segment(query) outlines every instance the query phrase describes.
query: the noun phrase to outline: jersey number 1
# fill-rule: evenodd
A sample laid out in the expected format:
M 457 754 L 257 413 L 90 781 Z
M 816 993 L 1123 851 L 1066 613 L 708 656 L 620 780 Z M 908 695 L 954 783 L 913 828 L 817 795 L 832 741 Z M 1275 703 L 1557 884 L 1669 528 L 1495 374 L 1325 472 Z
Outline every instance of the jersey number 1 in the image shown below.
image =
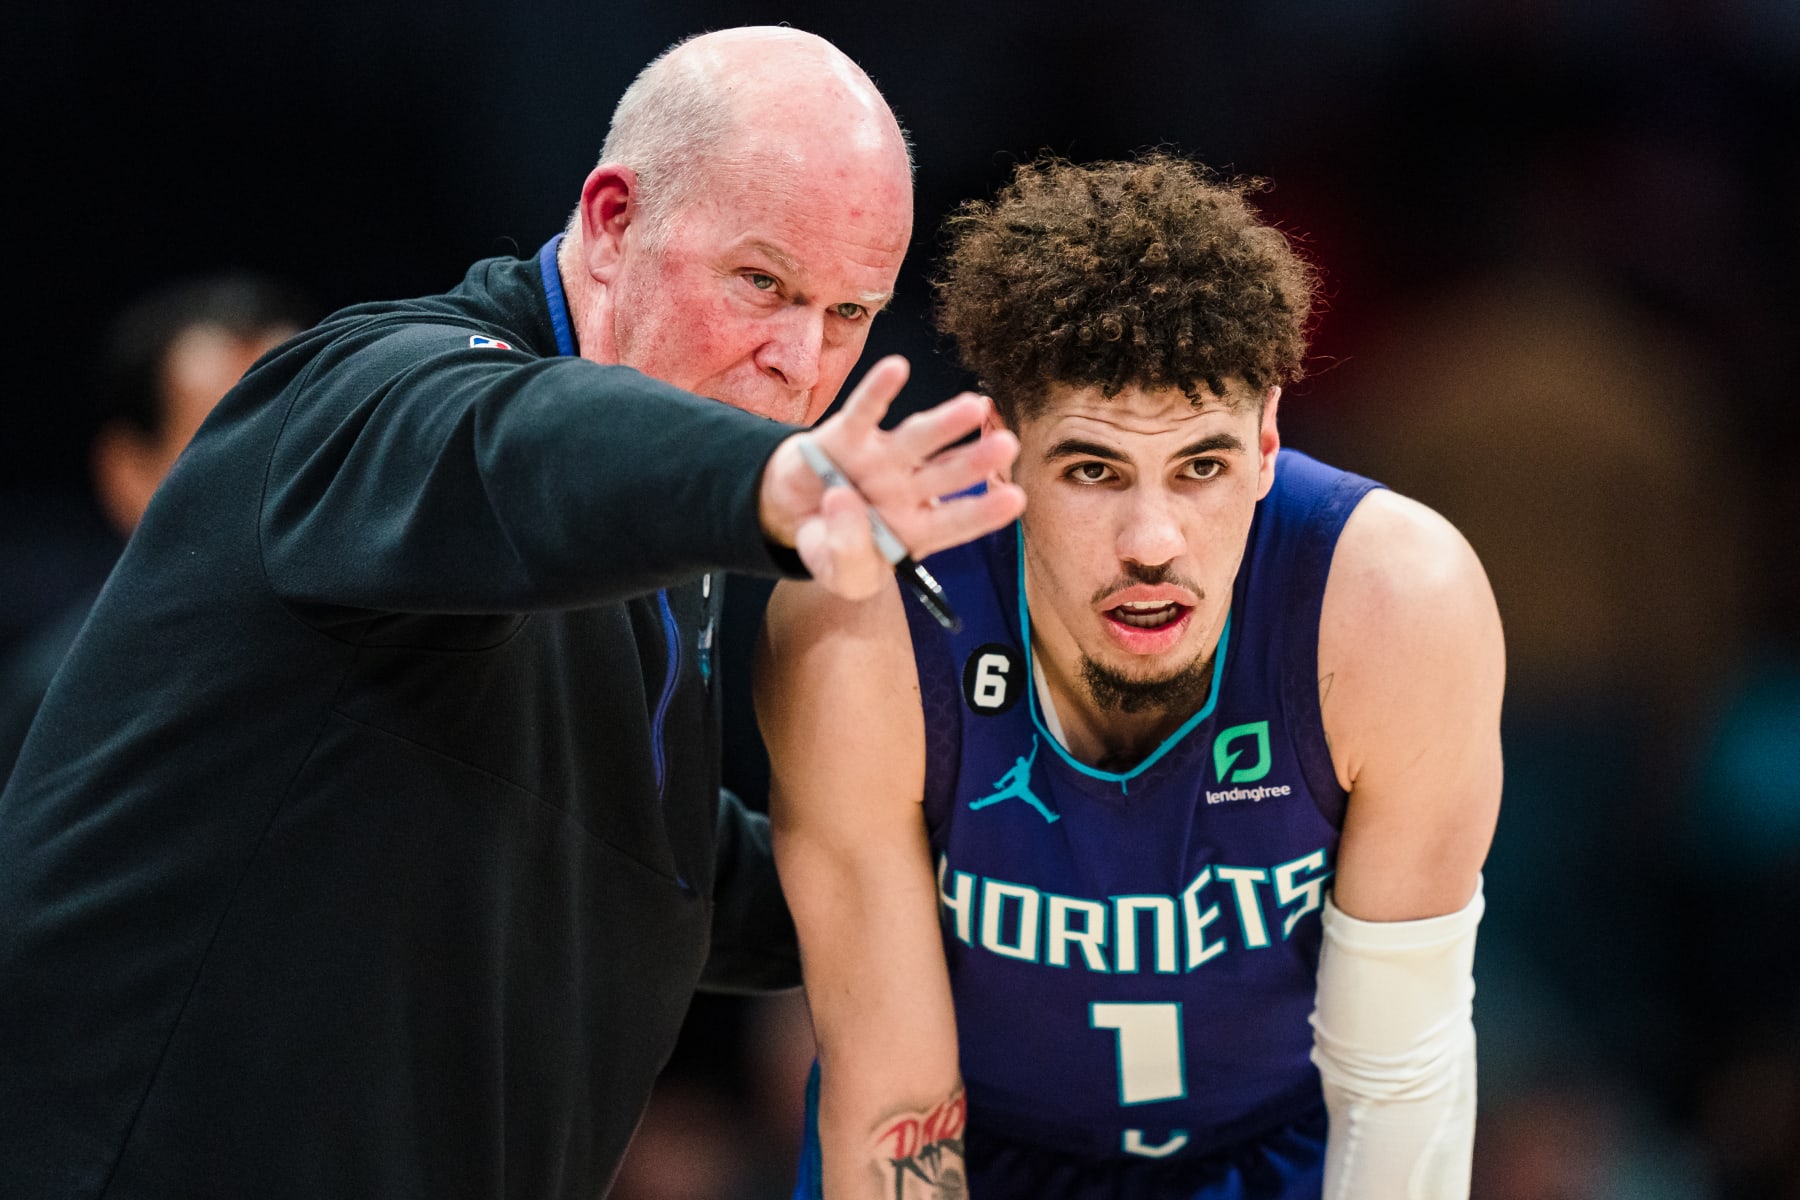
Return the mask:
M 1180 1005 L 1176 1003 L 1095 1003 L 1090 1005 L 1090 1027 L 1097 1029 L 1110 1029 L 1116 1032 L 1120 1105 L 1127 1106 L 1184 1098 L 1186 1093 Z M 1122 1146 L 1126 1152 L 1157 1158 L 1173 1153 L 1188 1141 L 1187 1133 L 1173 1130 L 1167 1140 L 1157 1145 L 1148 1144 L 1141 1129 L 1126 1129 Z

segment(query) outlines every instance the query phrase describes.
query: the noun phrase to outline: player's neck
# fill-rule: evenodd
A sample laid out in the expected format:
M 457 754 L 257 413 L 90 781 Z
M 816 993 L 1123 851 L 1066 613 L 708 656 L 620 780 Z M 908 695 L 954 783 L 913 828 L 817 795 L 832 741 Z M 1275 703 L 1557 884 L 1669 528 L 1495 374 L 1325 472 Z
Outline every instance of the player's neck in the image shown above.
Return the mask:
M 1080 762 L 1100 770 L 1122 772 L 1130 770 L 1150 754 L 1192 715 L 1192 711 L 1170 712 L 1158 709 L 1127 713 L 1097 704 L 1091 689 L 1081 680 L 1078 654 L 1060 655 L 1033 632 L 1034 673 L 1042 671 L 1042 685 L 1037 692 L 1047 727 L 1054 731 L 1066 750 Z
M 579 355 L 603 364 L 614 364 L 620 361 L 615 340 L 612 334 L 612 314 L 608 290 L 592 278 L 585 267 L 580 230 L 566 234 L 558 249 L 557 266 L 565 303 Z

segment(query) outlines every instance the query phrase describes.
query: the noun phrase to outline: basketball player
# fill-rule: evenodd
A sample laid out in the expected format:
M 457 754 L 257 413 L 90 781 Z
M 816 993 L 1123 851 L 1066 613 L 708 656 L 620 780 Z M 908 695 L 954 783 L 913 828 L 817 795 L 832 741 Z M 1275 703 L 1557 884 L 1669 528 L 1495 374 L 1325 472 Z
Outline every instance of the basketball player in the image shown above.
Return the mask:
M 1279 232 L 1258 219 L 1239 185 L 1171 156 L 1133 162 L 1025 165 L 992 204 L 971 203 L 951 223 L 939 319 L 1022 446 L 1011 476 L 1029 498 L 1021 523 L 929 561 L 965 625 L 947 634 L 895 590 L 856 604 L 783 583 L 769 609 L 757 704 L 772 760 L 777 862 L 797 925 L 819 1048 L 816 1132 L 800 1190 L 829 1197 L 1434 1198 L 1466 1195 L 1474 1124 L 1473 953 L 1483 864 L 1500 797 L 1501 629 L 1486 577 L 1463 537 L 1430 509 L 1279 445 L 1280 386 L 1300 375 L 1315 277 Z

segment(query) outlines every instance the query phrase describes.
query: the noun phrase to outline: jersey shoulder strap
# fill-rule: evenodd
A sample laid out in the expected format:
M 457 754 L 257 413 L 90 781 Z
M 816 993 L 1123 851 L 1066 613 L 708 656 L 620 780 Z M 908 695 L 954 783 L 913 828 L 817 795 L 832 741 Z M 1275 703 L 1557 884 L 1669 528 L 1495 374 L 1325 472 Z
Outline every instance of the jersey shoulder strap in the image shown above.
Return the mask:
M 1225 684 L 1226 695 L 1274 694 L 1287 714 L 1294 743 L 1308 787 L 1326 820 L 1341 828 L 1344 794 L 1339 786 L 1323 730 L 1318 669 L 1318 639 L 1323 601 L 1336 544 L 1351 513 L 1368 493 L 1382 484 L 1329 466 L 1297 451 L 1283 448 L 1278 455 L 1274 485 L 1257 507 L 1245 555 L 1234 587 L 1232 644 Z
M 1018 532 L 1016 524 L 929 557 L 926 564 L 962 621 L 962 628 L 954 634 L 944 629 L 913 599 L 903 596 L 918 674 L 925 729 L 925 809 L 928 819 L 950 810 L 961 760 L 964 708 L 971 694 L 984 703 L 984 711 L 1003 710 L 1022 700 L 1023 689 L 1030 686 L 1019 641 L 1016 586 Z

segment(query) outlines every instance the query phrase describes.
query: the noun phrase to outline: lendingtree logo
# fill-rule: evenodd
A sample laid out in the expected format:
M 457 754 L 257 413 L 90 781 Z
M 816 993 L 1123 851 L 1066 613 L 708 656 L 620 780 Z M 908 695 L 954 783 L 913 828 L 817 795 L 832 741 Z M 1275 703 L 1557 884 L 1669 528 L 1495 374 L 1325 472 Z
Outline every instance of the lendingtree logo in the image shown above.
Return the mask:
M 1213 750 L 1216 777 L 1220 783 L 1245 783 L 1258 781 L 1270 773 L 1271 763 L 1268 720 L 1239 724 L 1225 730 L 1216 737 Z M 1245 740 L 1254 738 L 1256 756 L 1252 764 L 1233 769 L 1248 748 Z

